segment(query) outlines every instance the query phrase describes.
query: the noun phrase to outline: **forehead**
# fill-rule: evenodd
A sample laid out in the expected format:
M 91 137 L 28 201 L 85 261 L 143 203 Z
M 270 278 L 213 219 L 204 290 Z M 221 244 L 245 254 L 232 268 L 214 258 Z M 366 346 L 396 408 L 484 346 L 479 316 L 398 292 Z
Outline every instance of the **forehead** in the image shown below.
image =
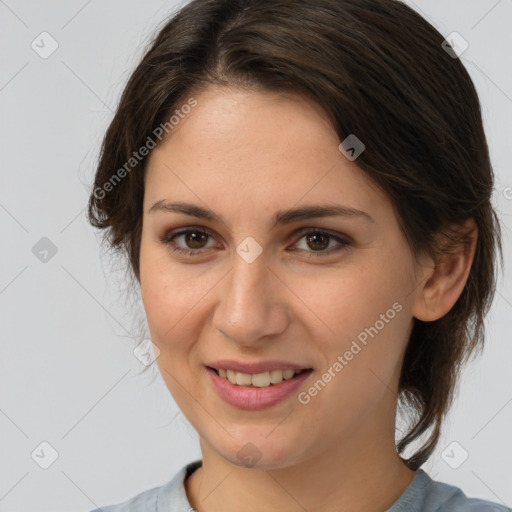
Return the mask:
M 195 201 L 199 198 L 212 199 L 212 193 L 218 200 L 242 201 L 261 210 L 266 205 L 290 206 L 300 201 L 349 203 L 353 208 L 366 209 L 373 204 L 380 192 L 362 170 L 344 157 L 338 149 L 339 139 L 320 106 L 296 94 L 248 91 L 223 87 L 212 87 L 184 98 L 181 105 L 193 97 L 197 104 L 150 154 L 146 171 L 146 202 L 186 197 Z
M 178 105 L 183 105 L 193 97 L 197 105 L 187 114 L 182 116 L 178 123 L 167 136 L 163 145 L 183 146 L 199 155 L 204 147 L 209 150 L 209 156 L 237 157 L 247 151 L 254 150 L 267 153 L 267 157 L 286 154 L 292 149 L 296 153 L 310 156 L 320 153 L 330 146 L 337 147 L 337 136 L 324 112 L 319 105 L 295 93 L 287 92 L 253 91 L 228 87 L 212 86 L 206 89 L 198 91 L 182 98 Z

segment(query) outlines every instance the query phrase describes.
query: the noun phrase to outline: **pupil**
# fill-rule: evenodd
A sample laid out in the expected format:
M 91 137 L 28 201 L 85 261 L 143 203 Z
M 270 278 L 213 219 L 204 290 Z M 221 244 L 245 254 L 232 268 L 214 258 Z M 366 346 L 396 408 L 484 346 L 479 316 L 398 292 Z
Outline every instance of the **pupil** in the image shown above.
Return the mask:
M 207 235 L 203 234 L 205 233 L 201 233 L 191 232 L 193 233 L 188 233 L 186 236 L 186 240 L 187 244 L 191 246 L 193 248 L 201 248 L 201 237 L 203 242 Z M 197 243 L 199 243 L 199 245 L 193 245 Z
M 315 244 L 318 247 L 310 247 L 315 250 L 325 249 L 328 245 L 328 236 L 320 234 L 310 234 L 308 238 L 308 243 L 312 242 L 314 246 Z M 324 243 L 318 243 L 318 238 L 323 239 Z M 319 248 L 318 246 L 319 244 L 320 246 Z

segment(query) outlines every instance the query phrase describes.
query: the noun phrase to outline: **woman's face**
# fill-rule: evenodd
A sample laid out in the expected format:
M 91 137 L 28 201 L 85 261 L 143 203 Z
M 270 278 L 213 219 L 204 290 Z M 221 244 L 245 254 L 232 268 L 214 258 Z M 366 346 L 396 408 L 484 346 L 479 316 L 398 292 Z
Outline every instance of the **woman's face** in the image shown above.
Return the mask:
M 152 340 L 161 352 L 156 362 L 174 399 L 208 447 L 233 464 L 277 469 L 316 457 L 328 450 L 369 448 L 394 434 L 396 392 L 402 358 L 410 331 L 419 289 L 413 260 L 388 198 L 338 148 L 340 141 L 319 107 L 297 96 L 212 87 L 193 96 L 197 103 L 150 155 L 146 173 L 140 263 L 141 292 Z M 235 370 L 237 365 L 248 364 L 238 383 L 256 382 L 252 387 L 233 385 L 207 367 Z M 277 385 L 285 368 L 313 369 Z M 320 207 L 340 209 L 337 215 L 311 211 Z M 168 204 L 190 205 L 182 211 Z M 363 141 L 371 152 L 371 141 Z M 275 383 L 267 387 L 269 376 Z

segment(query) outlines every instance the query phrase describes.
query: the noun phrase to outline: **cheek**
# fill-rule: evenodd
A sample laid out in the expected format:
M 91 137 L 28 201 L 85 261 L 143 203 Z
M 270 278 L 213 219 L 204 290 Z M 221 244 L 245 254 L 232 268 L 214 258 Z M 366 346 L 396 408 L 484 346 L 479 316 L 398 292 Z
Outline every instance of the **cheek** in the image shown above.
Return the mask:
M 148 324 L 153 341 L 159 346 L 160 350 L 164 350 L 167 344 L 166 340 L 176 337 L 181 327 L 179 322 L 184 319 L 192 306 L 193 297 L 190 297 L 190 284 L 187 288 L 187 280 L 174 269 L 169 268 L 169 262 L 164 251 L 148 242 L 145 243 L 143 236 L 140 255 L 140 280 L 141 296 Z
M 324 380 L 337 381 L 333 388 L 345 390 L 339 393 L 340 401 L 355 392 L 361 399 L 364 394 L 367 399 L 392 385 L 407 339 L 410 309 L 406 299 L 409 292 L 406 279 L 408 262 L 398 261 L 390 255 L 387 259 L 381 253 L 378 261 L 357 267 L 352 265 L 335 271 L 329 279 L 318 281 L 304 280 L 298 294 L 302 293 L 306 303 L 315 314 L 307 313 L 315 325 L 310 335 L 324 355 L 324 370 L 336 374 L 337 379 L 326 375 Z
M 193 308 L 198 299 L 186 289 L 186 281 L 182 283 L 176 275 L 171 279 L 170 275 L 164 275 L 152 271 L 146 274 L 145 279 L 141 285 L 141 293 L 148 324 L 153 340 L 156 344 L 165 348 L 171 343 L 175 346 L 179 345 L 178 340 L 183 340 L 182 332 L 190 327 L 190 319 L 193 315 Z
M 206 268 L 202 272 L 199 268 L 172 262 L 167 253 L 157 248 L 151 247 L 141 252 L 141 294 L 148 325 L 152 340 L 160 350 L 161 356 L 156 360 L 159 366 L 163 365 L 174 374 L 181 374 L 185 367 L 183 363 L 186 359 L 191 362 L 197 359 L 197 351 L 199 347 L 197 340 L 201 339 L 201 331 L 207 327 L 211 310 L 208 305 L 223 274 Z
M 366 328 L 371 326 L 390 310 L 388 316 L 394 318 L 397 307 L 393 308 L 393 304 L 397 302 L 403 306 L 403 300 L 407 292 L 404 287 L 404 279 L 400 273 L 394 272 L 393 268 L 385 267 L 380 260 L 373 265 L 357 266 L 349 265 L 335 269 L 330 273 L 321 277 L 317 275 L 298 279 L 294 291 L 306 306 L 307 318 L 311 318 L 318 326 L 316 333 L 320 339 L 329 340 L 338 339 L 342 340 L 354 337 Z
M 406 309 L 400 301 L 394 300 L 397 296 L 392 290 L 384 293 L 376 285 L 375 281 L 367 280 L 355 289 L 346 289 L 339 285 L 321 298 L 325 305 L 325 309 L 319 309 L 321 318 L 330 327 L 329 331 L 322 323 L 311 335 L 314 342 L 323 354 L 323 363 L 316 381 L 312 382 L 310 387 L 303 390 L 306 394 L 301 396 L 303 402 L 311 399 L 311 406 L 317 415 L 328 414 L 333 420 L 332 428 L 334 432 L 347 425 L 347 417 L 353 418 L 350 422 L 355 427 L 370 410 L 387 411 L 392 407 L 403 351 L 405 347 L 406 333 L 408 322 Z M 344 281 L 349 286 L 350 280 Z

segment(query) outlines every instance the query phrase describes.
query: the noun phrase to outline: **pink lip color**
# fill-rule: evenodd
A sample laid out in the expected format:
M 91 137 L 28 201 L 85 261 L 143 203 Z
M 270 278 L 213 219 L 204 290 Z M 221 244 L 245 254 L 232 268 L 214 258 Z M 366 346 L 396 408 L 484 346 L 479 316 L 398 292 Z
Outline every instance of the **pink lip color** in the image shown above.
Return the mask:
M 293 393 L 301 384 L 305 380 L 311 375 L 312 371 L 305 371 L 292 379 L 284 380 L 278 384 L 263 388 L 239 386 L 231 384 L 229 381 L 219 376 L 212 370 L 205 368 L 207 372 L 212 380 L 214 386 L 222 399 L 229 404 L 242 409 L 251 410 L 260 410 L 276 404 Z

